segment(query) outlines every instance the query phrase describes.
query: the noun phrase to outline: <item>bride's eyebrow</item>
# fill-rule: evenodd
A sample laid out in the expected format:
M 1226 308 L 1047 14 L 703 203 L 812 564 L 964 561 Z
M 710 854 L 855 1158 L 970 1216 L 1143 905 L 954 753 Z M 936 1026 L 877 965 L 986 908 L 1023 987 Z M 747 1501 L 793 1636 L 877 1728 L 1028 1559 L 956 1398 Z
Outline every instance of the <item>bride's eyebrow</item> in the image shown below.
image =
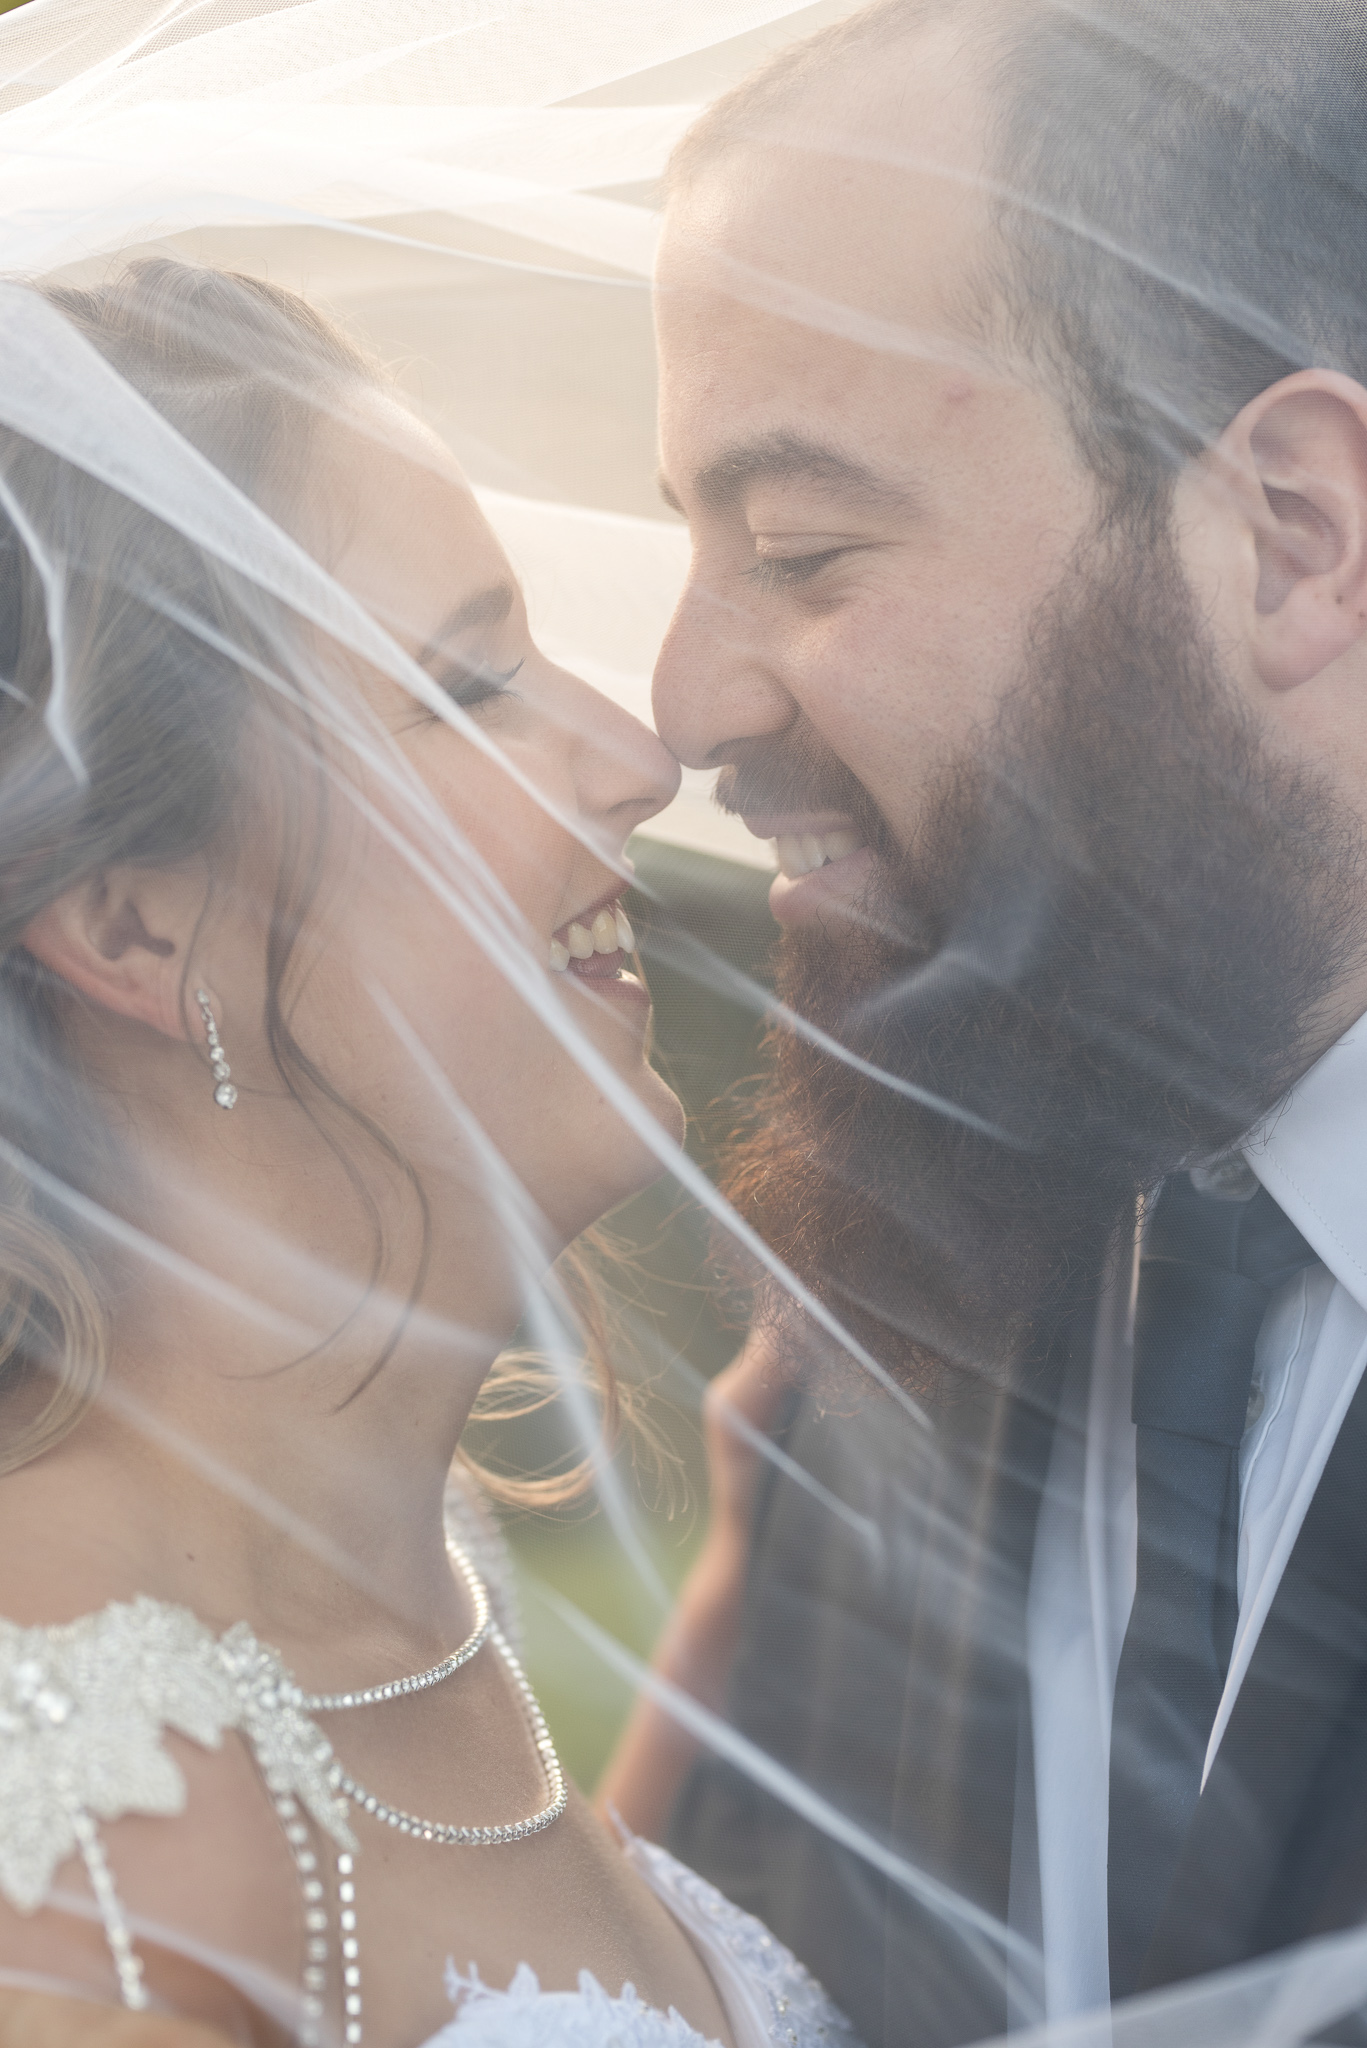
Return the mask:
M 517 595 L 514 584 L 505 580 L 490 586 L 462 601 L 443 621 L 429 641 L 416 655 L 420 666 L 449 657 L 450 643 L 465 633 L 503 623 L 513 608 Z

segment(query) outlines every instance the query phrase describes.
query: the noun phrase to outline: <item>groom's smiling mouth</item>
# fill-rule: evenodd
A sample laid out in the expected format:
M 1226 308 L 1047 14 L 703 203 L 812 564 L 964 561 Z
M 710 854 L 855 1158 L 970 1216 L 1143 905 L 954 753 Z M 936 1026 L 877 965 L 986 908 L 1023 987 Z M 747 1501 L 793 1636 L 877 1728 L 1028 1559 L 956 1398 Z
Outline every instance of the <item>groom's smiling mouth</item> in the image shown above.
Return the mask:
M 850 910 L 865 892 L 875 856 L 862 830 L 850 816 L 833 813 L 741 814 L 752 835 L 773 841 L 778 874 L 770 890 L 770 908 L 778 923 L 791 925 L 814 920 L 825 912 Z

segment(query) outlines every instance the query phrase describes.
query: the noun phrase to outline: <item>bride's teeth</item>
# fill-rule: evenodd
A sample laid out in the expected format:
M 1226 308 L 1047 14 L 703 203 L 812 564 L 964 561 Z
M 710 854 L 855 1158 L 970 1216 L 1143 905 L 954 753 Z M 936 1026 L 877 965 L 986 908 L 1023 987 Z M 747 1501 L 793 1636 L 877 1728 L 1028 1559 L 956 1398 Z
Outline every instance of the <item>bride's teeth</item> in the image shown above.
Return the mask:
M 549 943 L 549 965 L 554 972 L 562 973 L 567 970 L 571 956 L 569 948 L 553 937 Z
M 801 836 L 801 850 L 807 871 L 813 871 L 823 864 L 824 855 L 822 839 L 813 833 L 806 833 Z
M 824 834 L 822 844 L 825 858 L 834 861 L 844 858 L 858 850 L 865 843 L 856 832 L 847 828 Z
M 608 955 L 620 949 L 615 917 L 611 909 L 605 908 L 598 913 L 591 928 L 593 948 L 599 953 Z
M 618 945 L 623 952 L 632 953 L 637 949 L 633 929 L 624 911 L 618 905 L 614 914 Z
M 595 950 L 594 940 L 589 931 L 579 922 L 571 922 L 566 931 L 565 943 L 571 956 L 580 960 L 589 958 Z

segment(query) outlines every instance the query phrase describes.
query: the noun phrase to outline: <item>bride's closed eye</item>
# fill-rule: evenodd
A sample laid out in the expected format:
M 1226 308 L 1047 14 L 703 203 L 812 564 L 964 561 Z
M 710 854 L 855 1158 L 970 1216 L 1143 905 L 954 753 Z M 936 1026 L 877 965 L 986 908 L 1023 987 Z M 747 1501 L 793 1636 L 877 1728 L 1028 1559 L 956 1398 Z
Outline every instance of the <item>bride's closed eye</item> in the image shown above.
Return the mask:
M 433 680 L 458 707 L 470 713 L 481 710 L 502 699 L 518 695 L 509 687 L 525 665 L 525 657 L 503 672 L 494 670 L 485 665 L 453 662 L 431 670 Z

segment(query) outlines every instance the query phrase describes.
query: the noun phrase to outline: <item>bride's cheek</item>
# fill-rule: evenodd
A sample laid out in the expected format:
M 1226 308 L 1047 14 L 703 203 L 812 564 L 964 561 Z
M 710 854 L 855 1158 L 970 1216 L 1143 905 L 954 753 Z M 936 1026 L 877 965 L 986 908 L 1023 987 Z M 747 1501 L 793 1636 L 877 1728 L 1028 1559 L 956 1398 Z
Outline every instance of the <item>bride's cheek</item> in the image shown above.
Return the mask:
M 543 799 L 525 785 L 532 780 L 510 754 L 506 763 L 488 758 L 470 745 L 458 760 L 442 762 L 439 772 L 428 778 L 428 786 L 454 830 L 489 866 L 529 916 L 532 906 L 523 899 L 529 883 L 546 870 L 550 843 L 560 834 L 550 821 L 558 800 L 550 793 Z
M 470 807 L 470 822 L 464 829 L 469 843 L 488 864 L 534 932 L 548 935 L 560 919 L 559 913 L 577 849 L 577 842 L 557 820 L 555 812 L 572 816 L 568 803 L 549 791 L 542 797 L 519 790 L 511 790 L 505 777 L 500 787 L 481 790 L 481 803 Z

